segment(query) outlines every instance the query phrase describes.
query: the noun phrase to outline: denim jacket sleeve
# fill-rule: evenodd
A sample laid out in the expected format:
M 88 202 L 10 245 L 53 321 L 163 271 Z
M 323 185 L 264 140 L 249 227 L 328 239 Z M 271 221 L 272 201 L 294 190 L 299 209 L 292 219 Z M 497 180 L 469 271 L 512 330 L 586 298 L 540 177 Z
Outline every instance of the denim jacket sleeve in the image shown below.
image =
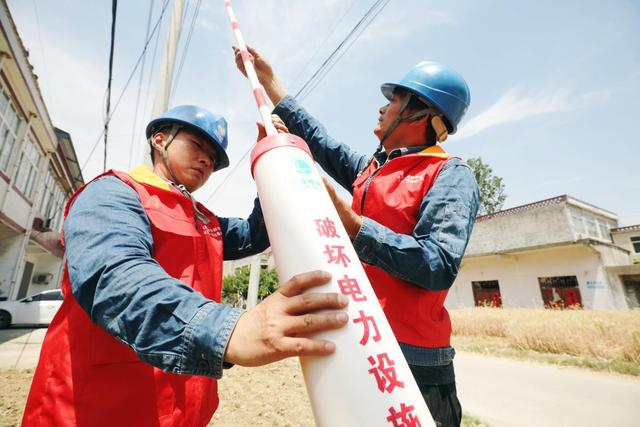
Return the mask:
M 367 217 L 363 217 L 363 224 L 353 243 L 361 261 L 377 266 L 389 273 L 426 289 L 435 290 L 447 289 L 453 284 L 476 218 L 479 200 L 478 188 L 470 168 L 457 158 L 447 162 L 420 206 L 418 221 L 411 235 L 400 234 Z M 352 184 L 368 159 L 328 136 L 325 128 L 291 97 L 287 96 L 280 101 L 273 112 L 281 117 L 291 132 L 303 138 L 308 144 L 315 159 L 330 176 L 352 193 Z
M 307 142 L 315 161 L 319 163 L 325 172 L 352 194 L 352 184 L 368 160 L 368 156 L 359 154 L 346 145 L 338 142 L 328 135 L 324 127 L 290 96 L 286 96 L 278 103 L 273 112 L 281 117 L 291 133 L 299 136 Z
M 371 219 L 365 217 L 361 228 L 353 241 L 354 247 L 362 261 L 382 268 L 388 273 L 428 290 L 447 290 L 454 282 L 476 218 L 479 200 L 479 191 L 471 170 L 465 163 L 457 159 L 451 159 L 445 164 L 430 190 L 421 202 L 417 223 L 411 234 L 399 234 Z
M 73 203 L 64 225 L 67 262 L 73 296 L 93 322 L 133 349 L 141 360 L 166 371 L 182 374 L 201 375 L 219 378 L 222 374 L 224 353 L 230 336 L 242 311 L 211 301 L 187 285 L 169 276 L 151 256 L 153 243 L 149 220 L 135 191 L 115 177 L 104 177 L 89 184 Z
M 270 246 L 269 239 L 259 200 L 255 197 L 253 211 L 247 219 L 231 217 L 229 218 L 219 217 L 223 238 L 223 254 L 224 260 L 234 260 L 260 253 Z

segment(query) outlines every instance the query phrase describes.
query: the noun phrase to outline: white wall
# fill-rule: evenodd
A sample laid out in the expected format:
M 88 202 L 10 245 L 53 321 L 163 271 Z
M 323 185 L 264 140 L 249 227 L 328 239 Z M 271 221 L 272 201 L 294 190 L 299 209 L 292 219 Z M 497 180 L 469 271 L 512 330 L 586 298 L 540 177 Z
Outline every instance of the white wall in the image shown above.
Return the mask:
M 557 203 L 533 208 L 519 212 L 479 220 L 475 225 L 466 253 L 468 255 L 479 255 L 506 251 L 515 249 L 545 245 L 552 243 L 569 242 L 575 240 L 567 212 L 566 203 Z
M 15 222 L 25 229 L 30 229 L 32 224 L 28 224 L 29 215 L 31 207 L 21 196 L 12 189 L 8 193 L 5 201 L 3 213 L 13 220 Z
M 24 260 L 34 263 L 33 273 L 32 278 L 39 274 L 48 273 L 52 274 L 52 277 L 48 284 L 36 284 L 32 282 L 30 283 L 27 295 L 35 294 L 43 291 L 60 287 L 62 270 L 61 267 L 63 260 L 55 256 L 48 253 L 43 253 L 39 254 L 28 254 Z
M 503 304 L 504 307 L 543 308 L 543 303 L 538 280 L 539 277 L 576 276 L 578 282 L 584 309 L 595 309 L 626 308 L 626 304 L 618 295 L 621 290 L 618 283 L 611 284 L 599 252 L 592 248 L 581 244 L 530 251 L 511 255 L 496 255 L 465 258 L 457 279 L 449 293 L 446 303 L 447 308 L 473 307 L 474 303 L 471 281 L 498 280 Z
M 4 179 L 0 178 L 0 202 L 2 202 L 4 195 L 7 190 L 8 185 L 9 185 Z
M 613 240 L 615 244 L 628 250 L 631 254 L 632 262 L 640 263 L 640 253 L 635 253 L 632 245 L 630 239 L 633 236 L 640 236 L 640 230 L 631 230 L 633 231 L 617 232 L 611 233 Z
M 224 261 L 223 266 L 223 277 L 234 274 L 236 269 L 245 266 L 251 266 L 254 256 L 251 256 L 236 260 Z M 275 268 L 274 260 L 270 249 L 258 255 L 261 257 L 261 266 L 266 265 L 268 269 Z
M 15 270 L 18 263 L 18 257 L 20 252 L 22 241 L 24 237 L 22 234 L 16 233 L 12 235 L 8 233 L 3 233 L 2 239 L 0 242 L 0 296 L 10 298 L 9 292 L 11 291 L 11 284 Z

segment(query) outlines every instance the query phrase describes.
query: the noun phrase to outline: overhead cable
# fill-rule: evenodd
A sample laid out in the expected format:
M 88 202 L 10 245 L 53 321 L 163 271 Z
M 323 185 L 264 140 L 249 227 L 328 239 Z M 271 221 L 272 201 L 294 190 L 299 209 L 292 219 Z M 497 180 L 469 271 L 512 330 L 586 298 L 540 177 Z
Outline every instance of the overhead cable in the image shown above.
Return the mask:
M 291 87 L 295 87 L 297 82 L 320 52 L 322 48 L 326 43 L 331 36 L 334 35 L 337 29 L 344 19 L 349 13 L 355 4 L 355 0 L 352 0 L 350 4 L 342 15 L 333 27 L 332 31 L 329 31 L 324 39 L 318 47 L 313 55 L 301 69 L 294 79 L 292 80 Z
M 133 121 L 131 141 L 130 145 L 128 169 L 131 169 L 134 156 L 135 139 L 136 135 L 137 127 L 137 122 L 139 106 L 144 76 L 145 65 L 146 61 L 146 54 L 142 62 L 140 69 L 140 76 L 139 80 L 137 93 L 136 98 L 135 109 L 133 117 Z M 143 40 L 147 40 L 149 36 L 150 27 L 154 3 L 155 3 L 155 0 L 150 0 L 149 4 L 149 8 L 146 28 L 146 32 Z
M 106 119 L 104 123 L 104 149 L 103 168 L 103 172 L 106 172 L 107 153 L 108 143 L 108 131 L 111 102 L 111 91 L 113 67 L 115 32 L 117 12 L 117 0 L 112 0 L 112 15 L 111 34 L 110 49 L 108 71 L 108 79 L 106 99 L 106 109 L 105 111 Z
M 338 46 L 323 63 L 305 83 L 295 96 L 297 99 L 302 99 L 309 95 L 317 86 L 320 81 L 342 57 L 347 51 L 379 14 L 391 0 L 376 0 L 373 5 L 369 8 L 365 14 L 351 30 Z M 244 153 L 239 161 L 233 166 L 232 166 L 222 182 L 217 186 L 206 200 L 207 204 L 213 197 L 229 180 L 253 148 L 252 144 Z
M 190 44 L 195 25 L 197 19 L 201 4 L 201 0 L 197 0 L 196 6 L 192 16 L 189 30 L 188 35 L 182 49 L 182 54 L 176 75 L 173 82 L 172 88 L 170 92 L 172 96 L 176 92 L 185 60 Z
M 107 118 L 106 123 L 108 124 L 116 110 L 136 71 L 147 51 L 148 44 L 158 29 L 160 23 L 170 1 L 171 0 L 166 0 L 162 8 L 161 13 L 153 29 L 151 34 L 147 40 L 143 49 L 133 68 L 114 106 L 113 110 Z M 95 151 L 104 133 L 104 129 L 103 129 L 93 146 L 87 158 L 83 164 L 81 170 L 85 168 L 88 162 Z
M 308 96 L 335 65 L 344 55 L 366 29 L 391 0 L 376 0 L 373 5 L 369 8 L 365 14 L 351 30 L 344 39 L 327 58 L 316 71 L 293 97 L 301 101 Z

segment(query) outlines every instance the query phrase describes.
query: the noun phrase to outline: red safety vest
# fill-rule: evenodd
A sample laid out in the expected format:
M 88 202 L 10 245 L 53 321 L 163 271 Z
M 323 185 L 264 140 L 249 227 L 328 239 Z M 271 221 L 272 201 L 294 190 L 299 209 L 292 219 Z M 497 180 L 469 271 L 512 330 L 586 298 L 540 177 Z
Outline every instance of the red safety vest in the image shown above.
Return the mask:
M 139 360 L 133 350 L 92 322 L 73 296 L 66 266 L 62 286 L 65 298 L 46 335 L 28 399 L 23 420 L 23 426 L 86 426 L 91 427 L 150 426 L 206 426 L 218 406 L 217 381 L 209 377 L 181 375 L 165 372 Z M 219 222 L 215 216 L 203 207 L 198 208 L 210 218 L 210 224 L 204 227 L 198 220 L 196 229 L 192 202 L 177 190 L 170 187 L 147 169 L 142 167 L 129 174 L 111 171 L 103 175 L 115 175 L 137 192 L 151 224 L 153 239 L 153 257 L 169 275 L 187 284 L 208 298 L 220 302 L 222 275 L 222 241 Z M 81 187 L 74 195 L 65 207 L 65 219 L 75 198 L 85 187 Z
M 432 146 L 418 153 L 403 155 L 388 162 L 376 171 L 377 165 L 375 161 L 353 182 L 353 197 L 352 208 L 357 213 L 373 220 L 387 227 L 397 233 L 411 234 L 417 222 L 420 205 L 449 157 L 447 153 L 438 146 Z M 435 291 L 425 290 L 416 285 L 389 274 L 379 267 L 363 263 L 364 268 L 394 333 L 399 342 L 421 347 L 435 348 L 448 346 L 450 342 L 451 326 L 449 315 L 443 304 L 449 290 Z

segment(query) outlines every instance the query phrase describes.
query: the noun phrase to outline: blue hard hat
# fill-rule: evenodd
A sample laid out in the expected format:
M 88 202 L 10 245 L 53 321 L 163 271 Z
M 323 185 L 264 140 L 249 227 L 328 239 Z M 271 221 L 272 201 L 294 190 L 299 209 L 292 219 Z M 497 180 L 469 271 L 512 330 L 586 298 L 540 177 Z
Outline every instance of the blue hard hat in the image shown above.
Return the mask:
M 401 88 L 417 96 L 429 105 L 440 111 L 443 115 L 450 134 L 455 133 L 458 125 L 470 105 L 470 91 L 463 77 L 450 67 L 436 62 L 424 61 L 419 63 L 408 72 L 399 83 L 386 83 L 381 86 L 381 91 L 387 99 L 392 100 L 394 89 Z
M 186 105 L 171 108 L 162 115 L 150 121 L 146 128 L 146 136 L 148 140 L 159 127 L 166 124 L 176 124 L 184 126 L 188 130 L 194 132 L 206 140 L 214 147 L 216 154 L 216 159 L 213 170 L 216 171 L 229 166 L 229 161 L 226 151 L 228 145 L 227 132 L 227 123 L 223 116 L 214 114 L 203 108 L 196 106 Z

